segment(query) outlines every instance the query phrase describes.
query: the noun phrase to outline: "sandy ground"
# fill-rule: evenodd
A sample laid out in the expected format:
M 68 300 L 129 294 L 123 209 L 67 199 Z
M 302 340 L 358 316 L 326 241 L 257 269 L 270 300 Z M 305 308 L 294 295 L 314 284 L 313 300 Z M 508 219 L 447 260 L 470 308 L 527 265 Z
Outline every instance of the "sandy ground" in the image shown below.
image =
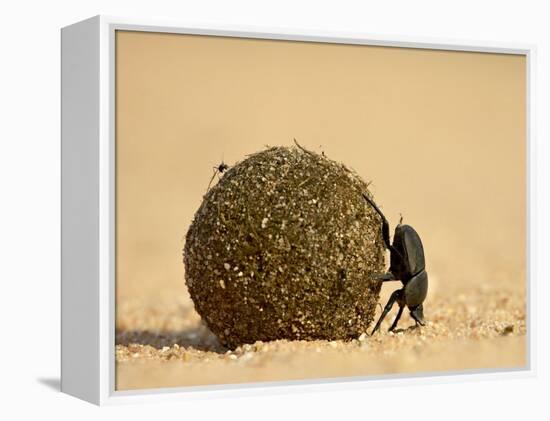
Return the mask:
M 488 283 L 462 292 L 441 290 L 426 302 L 427 326 L 417 329 L 408 315 L 404 316 L 396 333 L 386 333 L 395 312 L 391 313 L 382 326 L 382 331 L 374 336 L 364 335 L 350 342 L 334 341 L 278 341 L 266 343 L 259 342 L 230 351 L 221 347 L 214 336 L 203 326 L 188 296 L 178 300 L 160 297 L 149 302 L 127 301 L 119 306 L 116 353 L 118 390 L 214 384 L 225 384 L 377 375 L 399 373 L 431 373 L 441 371 L 457 371 L 486 368 L 516 368 L 526 365 L 526 324 L 524 294 L 516 288 L 493 289 Z M 385 286 L 384 297 L 393 288 Z

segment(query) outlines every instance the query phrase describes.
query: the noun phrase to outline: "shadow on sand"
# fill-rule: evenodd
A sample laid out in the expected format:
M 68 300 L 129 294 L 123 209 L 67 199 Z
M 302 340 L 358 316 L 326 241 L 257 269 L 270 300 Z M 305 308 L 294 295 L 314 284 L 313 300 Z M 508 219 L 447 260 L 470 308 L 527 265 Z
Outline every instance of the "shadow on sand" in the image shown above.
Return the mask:
M 193 348 L 197 350 L 221 353 L 227 352 L 227 349 L 221 345 L 215 335 L 211 332 L 203 324 L 195 327 L 183 330 L 177 331 L 135 330 L 116 330 L 116 344 L 126 346 L 133 344 L 149 345 L 155 348 L 160 349 L 166 346 L 171 347 L 175 344 L 185 348 Z

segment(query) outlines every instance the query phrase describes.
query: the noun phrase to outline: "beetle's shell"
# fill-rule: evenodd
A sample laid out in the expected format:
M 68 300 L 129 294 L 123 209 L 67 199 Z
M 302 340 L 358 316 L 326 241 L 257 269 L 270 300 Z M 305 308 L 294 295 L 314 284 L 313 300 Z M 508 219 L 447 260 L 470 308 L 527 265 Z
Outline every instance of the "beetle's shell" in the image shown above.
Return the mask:
M 413 276 L 421 271 L 425 269 L 425 260 L 423 246 L 420 237 L 414 228 L 408 225 L 400 225 L 395 228 L 394 239 L 392 245 L 403 259 L 399 259 L 397 255 L 393 254 L 391 261 L 391 266 L 390 271 L 401 278 L 409 279 Z
M 253 155 L 229 169 L 218 183 L 205 196 L 187 233 L 184 254 L 186 282 L 197 311 L 223 344 L 231 348 L 244 343 L 280 339 L 343 339 L 356 337 L 366 331 L 373 318 L 380 291 L 380 283 L 372 280 L 374 274 L 384 273 L 384 249 L 379 218 L 361 195 L 368 192 L 366 183 L 346 167 L 323 156 L 294 148 L 277 147 Z

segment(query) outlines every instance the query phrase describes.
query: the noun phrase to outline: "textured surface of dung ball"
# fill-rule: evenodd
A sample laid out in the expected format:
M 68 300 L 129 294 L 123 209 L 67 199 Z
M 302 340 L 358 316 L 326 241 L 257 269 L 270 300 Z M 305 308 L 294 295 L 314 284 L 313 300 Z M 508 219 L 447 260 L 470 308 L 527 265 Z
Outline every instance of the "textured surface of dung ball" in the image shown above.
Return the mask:
M 373 274 L 384 273 L 384 253 L 380 218 L 362 197 L 368 186 L 360 177 L 343 165 L 318 154 L 296 147 L 274 147 L 255 154 L 230 168 L 215 186 L 208 191 L 187 233 L 184 254 L 186 282 L 197 312 L 223 344 L 231 348 L 241 344 L 280 339 L 352 339 L 364 332 L 373 320 L 381 284 L 371 280 Z

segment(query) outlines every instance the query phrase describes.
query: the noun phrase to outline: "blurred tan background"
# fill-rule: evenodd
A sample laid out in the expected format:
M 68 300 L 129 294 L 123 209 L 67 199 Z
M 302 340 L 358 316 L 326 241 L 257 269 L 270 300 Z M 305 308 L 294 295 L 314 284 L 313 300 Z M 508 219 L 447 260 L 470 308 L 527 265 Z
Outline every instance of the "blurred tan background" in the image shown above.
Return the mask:
M 269 145 L 291 145 L 294 137 L 304 146 L 353 167 L 365 180 L 372 180 L 371 189 L 393 228 L 402 212 L 405 222 L 415 227 L 424 242 L 431 288 L 425 310 L 427 319 L 435 309 L 428 303 L 477 290 L 512 291 L 520 309 L 524 306 L 526 255 L 526 138 L 526 67 L 525 56 L 198 36 L 118 31 L 116 39 L 117 266 L 117 329 L 122 330 L 154 326 L 137 309 L 146 304 L 157 315 L 164 311 L 154 304 L 178 299 L 181 306 L 190 305 L 185 289 L 182 251 L 187 228 L 204 195 L 214 167 L 223 160 L 230 165 Z M 384 286 L 383 300 L 398 285 Z

